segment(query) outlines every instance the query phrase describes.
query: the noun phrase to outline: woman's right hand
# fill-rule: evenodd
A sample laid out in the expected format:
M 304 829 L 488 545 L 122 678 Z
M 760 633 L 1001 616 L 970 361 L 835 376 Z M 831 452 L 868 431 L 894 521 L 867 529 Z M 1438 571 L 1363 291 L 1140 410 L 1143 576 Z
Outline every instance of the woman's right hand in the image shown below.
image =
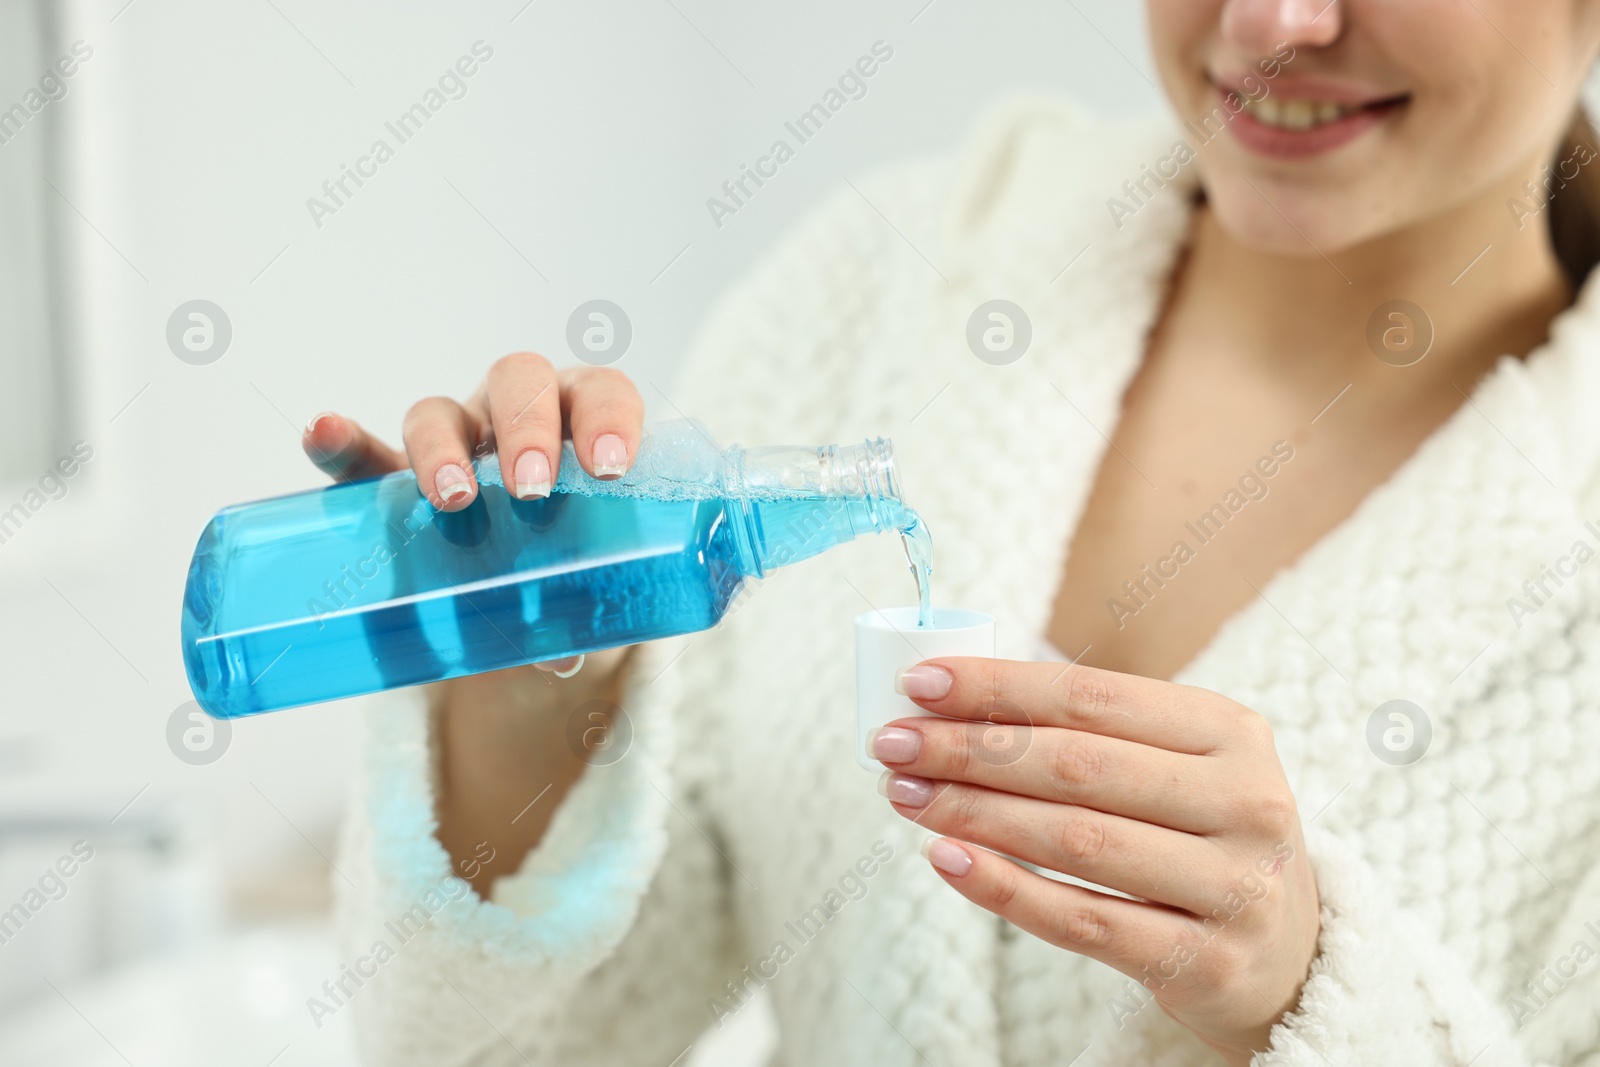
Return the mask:
M 409 409 L 402 426 L 404 452 L 398 451 L 346 417 L 328 411 L 314 418 L 303 433 L 302 448 L 320 469 L 341 481 L 372 477 L 411 466 L 420 489 L 436 509 L 452 512 L 470 506 L 480 490 L 473 472 L 472 457 L 492 447 L 497 455 L 505 490 L 524 500 L 548 496 L 559 471 L 563 439 L 570 436 L 580 467 L 597 478 L 614 478 L 624 474 L 638 454 L 645 404 L 631 380 L 615 369 L 582 365 L 558 370 L 539 354 L 521 351 L 494 362 L 482 384 L 464 404 L 441 396 L 420 400 Z M 579 658 L 538 665 L 561 673 L 574 669 Z
M 584 366 L 556 369 L 540 355 L 519 352 L 494 362 L 484 382 L 464 404 L 440 396 L 421 400 L 410 408 L 402 427 L 404 452 L 396 450 L 348 418 L 329 412 L 312 419 L 302 438 L 306 454 L 326 473 L 345 480 L 375 476 L 410 467 L 431 505 L 446 512 L 469 507 L 480 491 L 511 492 L 525 500 L 548 495 L 558 473 L 563 437 L 571 437 L 580 467 L 597 478 L 623 475 L 637 456 L 642 431 L 643 401 L 630 379 L 613 369 Z M 585 770 L 588 754 L 573 747 L 567 719 L 579 709 L 616 705 L 626 648 L 594 654 L 579 678 L 570 678 L 584 657 L 459 677 L 437 685 L 432 692 L 440 772 L 435 805 L 437 836 L 462 876 L 487 900 L 494 879 L 517 871 L 528 851 L 538 845 L 559 803 Z M 491 447 L 497 453 L 505 489 L 478 486 L 471 458 Z

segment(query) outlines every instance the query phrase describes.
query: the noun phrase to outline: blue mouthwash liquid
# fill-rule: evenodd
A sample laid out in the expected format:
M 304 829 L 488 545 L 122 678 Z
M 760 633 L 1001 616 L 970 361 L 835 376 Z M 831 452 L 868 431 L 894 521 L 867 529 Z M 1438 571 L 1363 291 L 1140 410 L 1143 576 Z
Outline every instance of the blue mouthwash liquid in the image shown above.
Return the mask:
M 497 669 L 702 630 L 715 625 L 745 581 L 875 531 L 901 531 L 918 579 L 922 618 L 930 618 L 931 543 L 918 516 L 900 501 L 891 448 L 886 440 L 850 447 L 717 450 L 696 423 L 653 427 L 629 475 L 602 483 L 583 474 L 568 445 L 553 494 L 544 500 L 519 501 L 503 490 L 494 458 L 477 464 L 480 492 L 470 507 L 455 513 L 434 512 L 408 472 L 223 509 L 212 519 L 197 544 L 186 585 L 182 626 L 185 665 L 196 699 L 212 716 L 233 717 Z
M 931 628 L 933 624 L 933 614 L 931 598 L 932 564 L 932 540 L 926 525 L 914 511 L 905 508 L 910 524 L 901 529 L 902 540 L 919 594 L 919 628 Z

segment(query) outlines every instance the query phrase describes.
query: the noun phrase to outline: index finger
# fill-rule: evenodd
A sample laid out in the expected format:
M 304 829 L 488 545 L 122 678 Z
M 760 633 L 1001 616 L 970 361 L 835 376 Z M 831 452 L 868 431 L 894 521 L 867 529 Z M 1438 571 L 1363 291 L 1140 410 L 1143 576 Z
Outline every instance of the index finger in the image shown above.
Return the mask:
M 917 704 L 940 715 L 1003 724 L 1057 727 L 1104 735 L 1189 754 L 1208 754 L 1222 745 L 1225 732 L 1216 715 L 1206 713 L 1224 699 L 1202 689 L 1075 664 L 1013 661 L 973 657 L 951 657 L 925 661 L 904 673 L 900 685 Z

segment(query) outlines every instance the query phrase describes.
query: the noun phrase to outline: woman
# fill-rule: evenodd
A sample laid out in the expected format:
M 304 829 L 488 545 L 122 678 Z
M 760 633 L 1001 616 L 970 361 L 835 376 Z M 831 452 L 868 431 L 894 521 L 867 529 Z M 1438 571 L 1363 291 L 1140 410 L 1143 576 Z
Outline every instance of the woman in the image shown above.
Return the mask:
M 784 1064 L 1600 1064 L 1600 616 L 1599 515 L 1600 295 L 1582 284 L 1596 255 L 1590 131 L 1574 109 L 1600 42 L 1600 4 L 1586 0 L 1385 3 L 1380 0 L 1149 0 L 1154 52 L 1181 127 L 1102 126 L 1050 101 L 1005 108 L 948 162 L 900 169 L 837 195 L 717 308 L 672 403 L 744 443 L 849 441 L 889 432 L 937 545 L 936 600 L 995 614 L 999 659 L 920 663 L 899 685 L 936 717 L 900 721 L 875 737 L 884 801 L 852 764 L 850 616 L 912 595 L 884 540 L 861 542 L 778 575 L 718 631 L 668 643 L 403 692 L 373 714 L 367 771 L 344 844 L 346 950 L 359 976 L 341 984 L 374 1062 L 668 1064 L 765 985 L 777 1010 Z M 472 401 L 423 400 L 406 417 L 403 455 L 337 415 L 314 421 L 305 444 L 327 470 L 355 476 L 411 465 L 435 506 L 456 510 L 475 497 L 468 456 L 489 439 L 519 495 L 547 493 L 563 427 L 591 474 L 624 471 L 638 448 L 642 401 L 623 375 L 520 355 L 498 361 Z M 610 728 L 604 757 L 573 737 Z

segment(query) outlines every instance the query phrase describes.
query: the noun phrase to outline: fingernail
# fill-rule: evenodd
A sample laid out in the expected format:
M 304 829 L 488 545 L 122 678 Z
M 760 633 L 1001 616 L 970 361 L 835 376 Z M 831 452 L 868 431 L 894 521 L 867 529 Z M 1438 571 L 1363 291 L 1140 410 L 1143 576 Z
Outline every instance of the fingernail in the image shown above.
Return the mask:
M 895 682 L 896 693 L 915 699 L 930 700 L 941 699 L 949 693 L 953 685 L 953 675 L 944 668 L 927 664 L 918 664 L 900 673 Z
M 593 463 L 595 474 L 601 477 L 620 476 L 626 472 L 628 464 L 626 444 L 620 436 L 615 434 L 603 434 L 595 440 L 593 452 Z
M 320 421 L 329 416 L 335 413 L 331 411 L 324 411 L 315 415 L 307 422 L 305 430 L 307 434 L 314 434 L 317 426 Z
M 548 497 L 551 491 L 551 482 L 549 462 L 545 455 L 538 450 L 530 449 L 520 454 L 515 461 L 513 472 L 516 497 L 525 500 L 535 498 Z
M 953 876 L 963 876 L 971 870 L 973 863 L 972 857 L 964 848 L 947 838 L 928 838 L 921 847 L 921 854 L 937 869 Z
M 921 735 L 916 731 L 900 728 L 884 727 L 876 729 L 869 735 L 868 742 L 869 753 L 872 758 L 885 762 L 905 763 L 913 760 L 918 756 L 921 746 Z
M 459 496 L 470 495 L 472 491 L 471 481 L 466 471 L 459 465 L 451 463 L 439 468 L 435 476 L 435 484 L 436 490 L 442 500 L 447 502 Z
M 892 802 L 906 807 L 919 808 L 925 807 L 933 798 L 934 787 L 931 781 L 886 770 L 878 779 L 878 792 Z
M 580 654 L 575 657 L 567 668 L 551 671 L 556 677 L 564 679 L 574 676 L 582 668 L 585 658 L 584 654 Z

